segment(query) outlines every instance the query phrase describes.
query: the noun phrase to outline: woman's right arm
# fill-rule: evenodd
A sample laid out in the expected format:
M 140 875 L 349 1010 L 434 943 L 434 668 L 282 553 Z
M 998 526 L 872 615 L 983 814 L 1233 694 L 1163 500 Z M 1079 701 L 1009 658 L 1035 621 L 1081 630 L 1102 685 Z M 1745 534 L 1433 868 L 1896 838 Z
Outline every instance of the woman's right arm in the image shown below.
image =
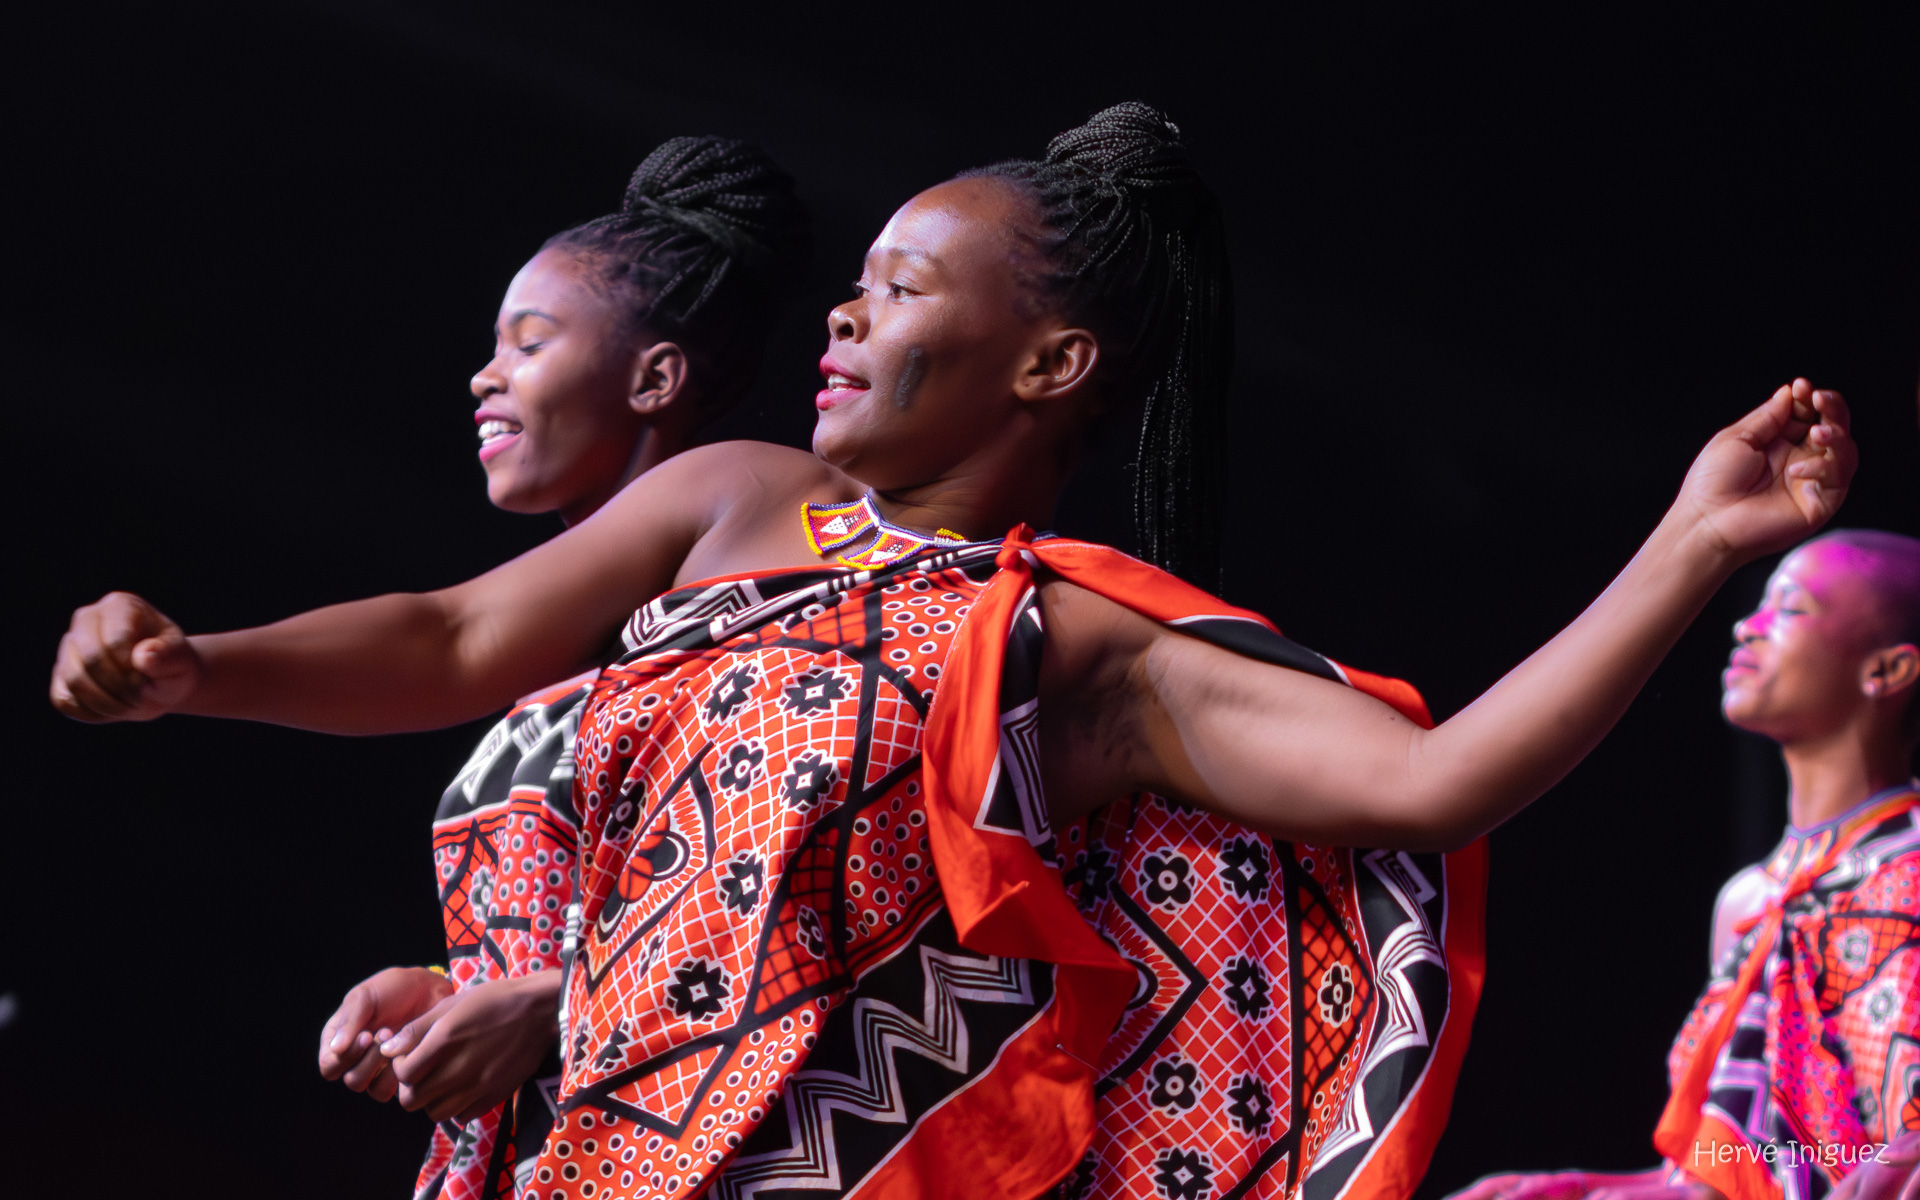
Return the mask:
M 426 594 L 395 594 L 323 608 L 259 628 L 190 637 L 141 598 L 118 592 L 76 612 L 57 656 L 49 694 L 57 710 L 85 722 L 145 720 L 170 712 L 241 718 L 341 734 L 391 733 L 441 727 L 485 715 L 545 683 L 576 670 L 602 648 L 637 605 L 668 589 L 692 545 L 740 499 L 739 480 L 767 477 L 759 454 L 735 444 L 690 450 L 639 478 L 589 519 L 518 558 L 464 584 Z

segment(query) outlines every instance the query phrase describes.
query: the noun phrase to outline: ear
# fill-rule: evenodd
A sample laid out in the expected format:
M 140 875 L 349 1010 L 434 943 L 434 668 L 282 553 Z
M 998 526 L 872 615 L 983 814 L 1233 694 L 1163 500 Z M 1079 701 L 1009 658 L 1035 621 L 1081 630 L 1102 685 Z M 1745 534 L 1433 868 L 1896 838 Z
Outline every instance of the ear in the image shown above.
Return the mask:
M 1085 385 L 1097 364 L 1099 353 L 1097 340 L 1090 331 L 1079 328 L 1054 329 L 1044 336 L 1024 365 L 1014 385 L 1015 396 L 1025 403 L 1057 400 L 1086 390 Z
M 644 415 L 657 415 L 674 403 L 686 386 L 688 367 L 686 355 L 676 343 L 662 341 L 654 343 L 639 350 L 635 357 L 628 402 L 634 412 Z
M 1920 647 L 1907 643 L 1877 650 L 1869 654 L 1862 668 L 1861 688 L 1864 693 L 1875 699 L 1903 695 L 1920 681 Z

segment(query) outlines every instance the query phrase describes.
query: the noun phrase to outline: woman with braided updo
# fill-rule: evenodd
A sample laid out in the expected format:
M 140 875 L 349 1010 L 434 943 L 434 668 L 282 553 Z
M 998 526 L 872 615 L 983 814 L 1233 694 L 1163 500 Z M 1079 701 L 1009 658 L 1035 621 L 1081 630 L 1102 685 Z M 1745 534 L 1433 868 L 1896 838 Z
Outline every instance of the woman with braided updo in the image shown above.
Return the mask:
M 1412 1191 L 1443 1122 L 1478 988 L 1483 833 L 1535 799 L 1595 745 L 1733 565 L 1804 536 L 1838 507 L 1854 466 L 1843 401 L 1797 380 L 1706 446 L 1665 521 L 1589 611 L 1466 710 L 1435 728 L 1410 686 L 1338 666 L 1172 574 L 1098 545 L 1040 534 L 1095 422 L 1141 420 L 1137 516 L 1147 557 L 1209 585 L 1217 563 L 1215 478 L 1233 324 L 1221 216 L 1172 123 L 1147 105 L 1120 104 L 1053 142 L 1044 161 L 1002 163 L 928 189 L 897 210 L 868 251 L 853 297 L 830 311 L 813 455 L 749 442 L 697 448 L 653 470 L 566 534 L 481 578 L 429 596 L 380 596 L 252 630 L 191 638 L 139 598 L 117 593 L 77 613 L 54 672 L 53 702 L 81 720 L 142 719 L 177 710 L 348 732 L 398 731 L 460 721 L 592 656 L 617 629 L 625 649 L 595 680 L 573 743 L 572 798 L 580 819 L 575 952 L 562 995 L 558 1118 L 522 1180 L 536 1196 L 1039 1196 L 1399 1195 Z
M 495 324 L 496 356 L 472 380 L 483 462 L 493 503 L 512 512 L 557 512 L 569 526 L 583 520 L 634 478 L 692 444 L 698 429 L 732 408 L 754 380 L 772 322 L 805 271 L 810 243 L 807 219 L 786 173 L 749 143 L 714 137 L 677 137 L 662 144 L 634 171 L 620 210 L 554 235 L 511 281 Z
M 731 409 L 751 384 L 773 321 L 807 266 L 809 223 L 788 175 L 751 144 L 717 137 L 678 137 L 659 145 L 634 172 L 619 211 L 554 235 L 510 282 L 495 322 L 495 356 L 472 380 L 483 463 L 492 502 L 510 512 L 557 513 L 568 526 L 582 521 L 635 478 L 689 447 L 702 426 Z M 553 786 L 553 766 L 577 718 L 590 674 L 523 698 L 485 740 L 443 798 L 435 823 L 435 855 L 448 941 L 449 970 L 389 967 L 352 988 L 321 1034 L 320 1069 L 325 1077 L 429 1113 L 439 1122 L 416 1191 L 452 1198 L 486 1194 L 507 1153 L 537 1151 L 551 1118 L 538 1088 L 558 1074 L 552 1058 L 564 907 L 572 900 L 570 863 L 577 835 L 565 779 Z M 518 884 L 522 920 L 491 920 Z M 515 840 L 535 847 L 526 870 L 511 849 Z

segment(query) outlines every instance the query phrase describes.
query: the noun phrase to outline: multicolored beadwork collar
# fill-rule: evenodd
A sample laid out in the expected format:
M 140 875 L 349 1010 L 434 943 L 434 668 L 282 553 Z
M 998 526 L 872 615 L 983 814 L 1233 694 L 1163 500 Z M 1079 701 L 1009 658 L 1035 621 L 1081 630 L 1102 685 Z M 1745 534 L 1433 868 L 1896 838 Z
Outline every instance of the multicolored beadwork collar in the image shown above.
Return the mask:
M 804 503 L 803 522 L 810 547 L 821 557 L 833 556 L 837 561 L 856 568 L 869 569 L 885 566 L 934 546 L 956 546 L 968 543 L 964 536 L 943 528 L 931 536 L 921 535 L 888 522 L 879 512 L 871 492 L 858 500 L 840 504 Z

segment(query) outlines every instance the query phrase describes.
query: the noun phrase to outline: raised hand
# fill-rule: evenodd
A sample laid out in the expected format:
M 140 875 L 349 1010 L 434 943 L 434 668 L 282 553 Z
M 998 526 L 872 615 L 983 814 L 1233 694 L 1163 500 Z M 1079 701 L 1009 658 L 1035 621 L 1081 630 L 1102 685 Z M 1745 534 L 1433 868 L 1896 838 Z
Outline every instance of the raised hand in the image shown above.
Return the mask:
M 1683 485 L 1676 508 L 1691 511 L 1718 546 L 1742 561 L 1785 548 L 1813 534 L 1837 512 L 1847 492 L 1857 463 L 1857 451 L 1849 432 L 1850 415 L 1840 393 L 1814 389 L 1806 379 L 1796 379 L 1738 422 L 1717 434 L 1697 457 Z
M 411 1022 L 378 1048 L 393 1061 L 391 1075 L 399 1082 L 398 1101 L 410 1111 L 425 1109 L 434 1120 L 471 1121 L 511 1096 L 535 1071 L 558 1036 L 557 1018 L 560 971 L 542 971 L 521 977 L 490 981 L 447 998 Z
M 394 1097 L 398 1084 L 380 1047 L 396 1031 L 430 1010 L 454 993 L 454 983 L 436 972 L 418 967 L 389 967 L 369 977 L 349 991 L 339 1008 L 325 1024 L 321 1035 L 318 1065 L 323 1078 L 342 1081 L 350 1090 L 361 1091 L 382 1102 Z
M 57 710 L 74 719 L 94 723 L 150 720 L 171 710 L 190 694 L 201 677 L 202 662 L 180 627 L 140 597 L 116 591 L 74 613 L 69 628 L 60 643 L 50 685 L 50 699 Z

